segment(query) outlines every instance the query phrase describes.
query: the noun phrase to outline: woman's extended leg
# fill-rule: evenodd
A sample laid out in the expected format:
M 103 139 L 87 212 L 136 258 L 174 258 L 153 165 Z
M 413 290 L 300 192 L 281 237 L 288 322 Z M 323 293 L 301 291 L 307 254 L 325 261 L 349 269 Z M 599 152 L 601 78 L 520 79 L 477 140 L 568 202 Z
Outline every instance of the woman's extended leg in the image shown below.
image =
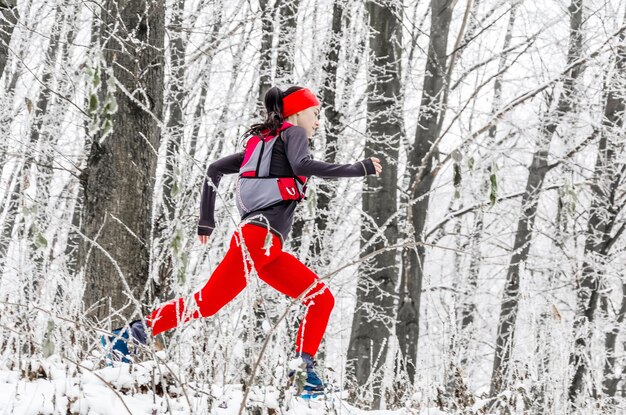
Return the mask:
M 334 306 L 334 297 L 328 288 L 323 282 L 319 282 L 316 274 L 289 253 L 282 252 L 278 257 L 261 268 L 257 270 L 260 278 L 275 289 L 293 298 L 297 298 L 313 284 L 313 288 L 309 290 L 303 300 L 303 304 L 308 308 L 300 325 L 296 342 L 296 351 L 307 353 L 311 356 L 315 356 L 324 334 L 332 310 Z
M 221 262 L 216 268 L 203 288 L 193 295 L 198 308 L 190 314 L 188 307 L 183 298 L 173 300 L 156 309 L 147 318 L 147 323 L 152 329 L 153 336 L 176 327 L 181 322 L 185 322 L 202 316 L 207 317 L 215 314 L 245 288 L 246 282 L 244 263 L 241 248 L 236 242 L 237 235 L 233 235 L 229 249 Z
M 271 250 L 270 255 L 266 255 L 265 242 L 268 232 L 266 228 L 249 224 L 242 227 L 240 233 L 236 231 L 231 240 L 229 249 L 224 258 L 215 270 L 203 288 L 193 295 L 198 308 L 191 314 L 183 298 L 173 300 L 158 308 L 146 318 L 147 325 L 151 327 L 153 336 L 175 327 L 181 322 L 186 322 L 195 318 L 212 316 L 241 292 L 246 287 L 246 269 L 244 265 L 249 269 L 249 265 L 245 264 L 240 243 L 242 239 L 257 269 L 263 266 L 281 255 L 280 241 L 277 237 L 273 236 L 275 244 Z

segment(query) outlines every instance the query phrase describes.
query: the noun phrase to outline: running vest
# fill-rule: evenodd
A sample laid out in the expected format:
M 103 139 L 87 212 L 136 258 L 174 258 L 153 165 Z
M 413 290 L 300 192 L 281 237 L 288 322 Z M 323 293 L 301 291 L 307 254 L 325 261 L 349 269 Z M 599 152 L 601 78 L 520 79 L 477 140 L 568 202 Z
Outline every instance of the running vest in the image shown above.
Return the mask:
M 284 121 L 276 136 L 266 136 L 260 135 L 252 136 L 246 144 L 243 161 L 239 171 L 239 176 L 236 189 L 236 201 L 239 212 L 242 217 L 251 212 L 269 207 L 285 200 L 294 200 L 301 201 L 305 196 L 307 178 L 303 176 L 277 177 L 270 177 L 270 166 L 272 158 L 272 154 L 276 140 L 280 138 L 283 131 L 293 125 Z

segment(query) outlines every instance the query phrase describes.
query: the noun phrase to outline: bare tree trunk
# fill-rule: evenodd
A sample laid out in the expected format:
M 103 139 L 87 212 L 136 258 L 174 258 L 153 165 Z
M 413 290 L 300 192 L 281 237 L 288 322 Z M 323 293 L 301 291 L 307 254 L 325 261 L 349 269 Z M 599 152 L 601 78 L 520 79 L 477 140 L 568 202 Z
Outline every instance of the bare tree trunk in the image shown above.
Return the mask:
M 198 138 L 200 130 L 200 121 L 204 114 L 204 108 L 206 104 L 207 100 L 208 92 L 207 82 L 203 80 L 201 84 L 201 91 L 200 91 L 198 103 L 195 109 L 193 119 L 193 128 L 190 143 L 189 157 L 194 160 L 196 155 L 197 150 Z
M 37 249 L 43 242 L 43 231 L 48 222 L 45 213 L 45 207 L 48 203 L 50 183 L 52 179 L 52 165 L 54 157 L 52 151 L 58 138 L 50 136 L 45 130 L 45 118 L 49 111 L 51 96 L 51 90 L 56 87 L 52 85 L 54 77 L 59 51 L 61 33 L 63 29 L 63 23 L 73 22 L 73 16 L 69 16 L 65 11 L 67 4 L 63 2 L 57 6 L 55 24 L 52 29 L 50 40 L 46 55 L 42 80 L 42 89 L 36 102 L 34 122 L 31 131 L 30 143 L 41 143 L 40 148 L 41 155 L 37 163 L 36 187 L 37 191 L 36 201 L 38 206 L 36 219 L 27 231 L 31 244 L 31 252 L 32 258 L 38 273 L 43 272 L 43 253 L 37 253 Z M 63 42 L 66 53 L 69 38 Z M 75 5 L 73 13 L 77 12 Z M 36 279 L 35 284 L 40 283 Z M 25 173 L 28 174 L 28 168 Z
M 183 16 L 185 8 L 185 0 L 177 0 L 173 5 L 170 25 L 170 60 L 171 72 L 169 80 L 170 109 L 167 125 L 166 161 L 163 176 L 163 192 L 162 203 L 159 207 L 160 212 L 155 222 L 155 228 L 158 235 L 155 252 L 157 256 L 158 272 L 158 282 L 155 286 L 155 297 L 170 297 L 172 275 L 174 267 L 174 261 L 172 257 L 171 242 L 173 230 L 170 225 L 176 214 L 176 207 L 182 186 L 181 179 L 181 172 L 177 173 L 177 168 L 180 149 L 184 134 L 184 117 L 183 110 L 185 102 L 189 94 L 185 87 L 185 53 L 186 37 L 183 31 Z
M 12 235 L 19 206 L 20 199 L 21 193 L 22 195 L 23 181 L 22 174 L 23 166 L 18 166 L 15 170 L 12 176 L 8 181 L 9 185 L 7 190 L 6 205 L 7 212 L 2 227 L 2 232 L 0 242 L 0 259 L 4 267 L 7 253 L 10 244 Z M 15 181 L 14 189 L 10 186 L 14 179 Z
M 215 140 L 215 144 L 211 150 L 211 153 L 217 156 L 221 154 L 225 140 L 223 139 L 225 132 L 224 126 L 227 122 L 229 115 L 230 117 L 229 109 L 231 106 L 231 97 L 236 96 L 236 91 L 239 85 L 237 76 L 233 76 L 228 86 L 227 93 L 227 98 L 216 123 L 216 128 L 213 134 Z M 233 57 L 231 72 L 235 73 L 242 64 L 245 57 L 246 47 L 241 47 Z M 252 31 L 246 33 L 242 33 L 241 40 L 242 44 L 245 45 L 249 43 L 252 35 Z M 202 183 L 198 183 L 198 187 L 202 185 Z
M 510 380 L 509 366 L 514 343 L 515 326 L 518 308 L 519 296 L 519 267 L 526 262 L 531 242 L 538 201 L 544 179 L 549 169 L 547 163 L 548 151 L 552 137 L 564 115 L 571 110 L 574 91 L 574 83 L 582 71 L 581 66 L 577 66 L 564 81 L 563 90 L 558 98 L 558 103 L 555 111 L 549 111 L 544 116 L 540 130 L 540 138 L 529 169 L 529 174 L 524 195 L 522 199 L 522 211 L 519 219 L 504 289 L 498 326 L 495 352 L 490 391 L 490 395 L 494 397 L 501 391 L 507 388 Z M 570 7 L 570 37 L 567 64 L 571 64 L 581 56 L 582 35 L 581 31 L 582 21 L 582 0 L 572 0 Z M 553 96 L 552 103 L 557 98 Z
M 266 93 L 272 86 L 272 72 L 271 63 L 273 36 L 274 34 L 273 20 L 275 8 L 270 6 L 269 4 L 271 0 L 259 0 L 259 4 L 261 9 L 261 17 L 262 35 L 259 68 L 259 97 L 258 114 L 262 113 L 261 109 L 263 108 L 264 97 Z
M 339 55 L 341 44 L 344 6 L 339 0 L 333 3 L 332 25 L 329 42 L 327 46 L 324 68 L 323 67 L 324 80 L 321 92 L 325 119 L 324 126 L 326 142 L 324 160 L 330 162 L 335 162 L 337 151 L 337 142 L 341 127 L 341 117 L 336 99 L 337 73 L 339 64 Z M 326 240 L 331 236 L 326 234 L 327 223 L 329 218 L 328 211 L 330 203 L 333 197 L 332 188 L 322 182 L 317 185 L 317 205 L 312 241 L 310 245 L 309 257 L 313 260 L 320 261 L 322 257 L 323 247 L 327 245 Z
M 539 381 L 534 383 L 531 388 L 532 396 L 532 413 L 538 415 L 549 413 L 553 403 L 551 395 L 546 393 L 548 388 L 550 359 L 551 358 L 550 351 L 545 345 L 550 343 L 551 334 L 550 330 L 549 321 L 551 317 L 549 311 L 543 311 L 538 317 L 538 321 L 536 333 L 536 344 L 535 353 L 537 364 L 537 372 L 540 377 Z
M 203 75 L 200 82 L 201 86 L 198 103 L 194 111 L 193 122 L 193 129 L 190 141 L 190 150 L 189 155 L 191 159 L 194 159 L 197 151 L 197 143 L 200 127 L 200 121 L 204 114 L 204 109 L 207 102 L 208 90 L 208 86 L 210 75 Z M 223 23 L 223 17 L 222 8 L 218 6 L 216 13 L 216 20 L 212 27 L 209 43 L 210 46 L 206 52 L 207 58 L 207 65 L 210 69 L 212 65 L 220 43 L 219 31 Z M 217 144 L 221 146 L 221 139 Z
M 480 208 L 476 214 L 476 219 L 473 233 L 469 244 L 471 255 L 469 270 L 469 274 L 465 288 L 465 293 L 464 298 L 461 302 L 460 321 L 460 331 L 459 350 L 461 355 L 460 364 L 463 369 L 467 366 L 467 351 L 475 317 L 476 305 L 473 299 L 477 289 L 480 267 L 482 260 L 480 252 L 480 239 L 484 229 L 484 211 Z M 494 84 L 494 90 L 492 110 L 492 114 L 496 113 L 500 105 L 502 92 L 502 82 L 510 45 L 515 22 L 517 6 L 513 5 L 511 9 L 506 33 L 498 67 L 498 74 L 495 79 Z M 488 194 L 493 172 L 489 166 L 483 179 L 482 194 Z M 489 140 L 485 145 L 486 148 L 491 148 L 492 143 L 495 141 L 497 132 L 497 125 L 493 125 L 488 131 Z
M 603 393 L 611 397 L 615 397 L 617 394 L 617 388 L 620 381 L 624 382 L 624 368 L 619 368 L 616 356 L 616 341 L 620 331 L 625 321 L 626 315 L 626 284 L 622 284 L 622 301 L 620 309 L 617 314 L 615 324 L 610 331 L 606 333 L 605 338 L 606 359 L 604 368 L 603 385 Z
M 58 18 L 53 26 L 50 37 L 50 41 L 46 51 L 46 55 L 43 74 L 41 78 L 41 90 L 34 104 L 34 109 L 33 124 L 31 128 L 29 142 L 27 146 L 24 150 L 24 164 L 16 170 L 17 183 L 14 191 L 11 196 L 2 234 L 2 243 L 0 243 L 0 258 L 4 258 L 7 252 L 13 230 L 16 224 L 20 197 L 29 185 L 29 177 L 32 166 L 36 163 L 35 156 L 37 154 L 34 150 L 40 139 L 40 135 L 44 122 L 44 118 L 47 113 L 50 96 L 50 84 L 53 78 L 54 68 L 59 47 L 59 42 L 61 30 L 62 14 L 62 5 L 59 5 L 56 10 L 56 15 Z M 22 229 L 21 232 L 26 234 L 26 229 Z M 18 227 L 21 227 L 18 221 Z M 44 202 L 41 206 L 45 206 Z
M 185 52 L 186 38 L 182 30 L 185 0 L 177 0 L 174 4 L 170 25 L 172 33 L 170 44 L 170 55 L 172 71 L 170 81 L 170 91 L 171 97 L 170 112 L 167 127 L 169 134 L 169 138 L 167 142 L 166 164 L 163 182 L 163 203 L 165 208 L 166 222 L 174 217 L 175 204 L 174 185 L 181 186 L 176 182 L 175 171 L 179 150 L 182 140 L 184 123 L 183 114 L 184 102 L 189 94 L 185 89 Z
M 446 410 L 461 411 L 464 407 L 468 406 L 467 393 L 467 388 L 463 379 L 462 372 L 462 366 L 459 361 L 462 357 L 466 355 L 464 352 L 468 345 L 469 335 L 462 331 L 457 323 L 457 330 L 451 330 L 450 335 L 446 337 L 448 362 L 444 369 L 444 383 L 445 387 L 439 389 L 438 400 Z M 455 238 L 454 245 L 459 251 L 453 256 L 453 267 L 454 271 L 453 290 L 451 301 L 452 304 L 474 305 L 473 300 L 470 296 L 463 292 L 463 285 L 461 261 L 462 257 L 461 252 L 466 250 L 468 246 L 473 242 L 477 242 L 474 234 L 463 243 L 463 237 L 462 218 L 457 218 L 454 222 L 453 235 L 459 235 Z M 453 207 L 455 204 L 453 199 L 449 204 L 448 213 L 452 212 Z M 455 320 L 459 320 L 459 309 L 452 316 Z M 462 209 L 463 206 L 461 202 L 458 209 Z
M 60 135 L 49 132 L 49 128 L 57 128 L 55 115 L 59 114 L 60 101 L 54 101 L 54 96 L 50 91 L 50 87 L 58 90 L 60 95 L 65 96 L 71 85 L 71 80 L 62 80 L 55 71 L 57 65 L 63 65 L 70 60 L 70 52 L 69 48 L 74 42 L 76 34 L 74 25 L 76 18 L 80 13 L 81 3 L 70 5 L 64 2 L 57 7 L 56 22 L 63 22 L 54 28 L 46 56 L 46 68 L 43 78 L 47 78 L 37 103 L 36 122 L 31 131 L 31 136 L 35 136 L 31 141 L 40 143 L 40 155 L 37 165 L 36 187 L 37 217 L 28 230 L 29 238 L 31 242 L 31 256 L 37 270 L 40 274 L 34 282 L 39 285 L 46 274 L 45 262 L 54 248 L 54 243 L 49 243 L 43 235 L 51 222 L 49 203 L 52 179 L 54 174 L 53 166 Z M 51 84 L 56 77 L 56 85 Z M 46 126 L 43 122 L 53 125 Z M 53 112 L 44 120 L 47 114 Z M 64 39 L 59 41 L 62 34 Z
M 469 345 L 469 337 L 473 327 L 476 309 L 476 304 L 474 300 L 474 295 L 476 294 L 481 261 L 480 244 L 480 239 L 484 229 L 484 214 L 481 209 L 476 213 L 477 217 L 471 239 L 469 244 L 471 256 L 469 270 L 469 274 L 465 289 L 464 298 L 461 302 L 460 321 L 460 333 L 461 339 L 459 342 L 460 346 L 459 351 L 461 355 L 460 365 L 465 368 L 467 364 L 467 348 Z M 487 186 L 483 186 L 483 190 L 487 190 Z
M 81 237 L 76 230 L 82 229 L 82 214 L 84 194 L 82 190 L 83 185 L 82 180 L 84 176 L 81 171 L 79 183 L 80 188 L 77 194 L 71 221 L 72 226 L 69 232 L 66 248 L 65 247 L 66 265 L 67 269 L 70 274 L 74 274 L 78 272 L 78 267 L 80 244 Z M 100 26 L 101 20 L 98 14 L 99 9 L 95 9 L 92 17 L 91 26 L 90 41 L 89 45 L 91 50 L 96 49 L 100 43 L 99 36 Z M 90 125 L 90 120 L 86 117 L 83 122 L 85 135 L 85 141 L 83 145 L 83 155 L 88 156 L 94 138 L 89 135 Z M 89 97 L 86 97 L 84 106 L 89 107 Z M 60 297 L 62 293 L 57 292 L 57 297 Z M 86 89 L 88 85 L 83 85 Z M 86 166 L 81 165 L 81 169 Z
M 402 23 L 397 17 L 401 15 L 396 4 L 385 7 L 370 1 L 366 5 L 370 29 L 369 44 L 371 59 L 368 76 L 372 81 L 367 85 L 367 128 L 366 157 L 377 156 L 386 161 L 384 174 L 380 177 L 368 176 L 362 200 L 362 208 L 366 215 L 361 226 L 362 257 L 388 245 L 396 245 L 398 234 L 396 217 L 397 209 L 397 166 L 395 162 L 398 158 L 400 137 L 403 133 L 400 65 L 402 38 Z M 388 340 L 392 334 L 398 268 L 396 251 L 387 251 L 378 255 L 359 270 L 356 304 L 348 350 L 349 372 L 356 378 L 357 384 L 371 386 L 373 390 L 373 407 L 379 407 L 381 399 L 381 368 L 386 358 Z
M 279 10 L 279 22 L 278 51 L 276 71 L 276 83 L 281 84 L 290 84 L 294 82 L 294 66 L 295 40 L 297 25 L 298 10 L 300 5 L 300 0 L 276 0 L 280 3 Z
M 261 9 L 261 25 L 262 35 L 259 68 L 259 93 L 257 109 L 257 114 L 260 118 L 265 112 L 264 107 L 264 98 L 266 93 L 272 86 L 272 51 L 275 28 L 274 21 L 277 12 L 280 8 L 281 0 L 275 0 L 273 5 L 270 6 L 270 0 L 259 0 L 259 4 Z M 270 316 L 266 313 L 267 303 L 275 303 L 275 297 L 270 296 L 267 298 L 257 297 L 254 302 L 252 309 L 253 314 L 251 317 L 254 324 L 251 326 L 251 330 L 244 333 L 244 341 L 246 344 L 245 354 L 244 373 L 242 373 L 242 383 L 246 385 L 246 380 L 252 372 L 251 358 L 262 343 L 265 335 L 263 328 L 263 322 Z M 289 55 L 282 54 L 282 59 L 287 59 Z M 281 65 L 287 65 L 283 61 Z M 286 41 L 278 39 L 284 43 Z M 224 111 L 221 115 L 225 115 Z
M 498 67 L 498 74 L 495 79 L 494 84 L 494 95 L 492 109 L 492 114 L 496 114 L 500 106 L 502 94 L 502 84 L 505 66 L 509 53 L 508 51 L 511 43 L 513 28 L 514 28 L 517 11 L 517 3 L 511 7 L 507 29 L 501 54 Z M 488 133 L 490 141 L 495 141 L 497 130 L 497 124 L 490 127 Z
M 429 205 L 429 194 L 434 177 L 431 172 L 432 160 L 426 158 L 433 144 L 440 134 L 446 106 L 444 98 L 448 87 L 447 77 L 448 69 L 446 64 L 449 29 L 454 4 L 443 0 L 431 0 L 431 20 L 430 37 L 420 109 L 414 145 L 410 150 L 408 155 L 409 183 L 409 201 L 406 206 L 407 211 L 406 226 L 406 237 L 408 241 L 421 242 Z M 396 331 L 400 348 L 410 380 L 414 381 L 416 372 L 415 363 L 417 352 L 419 333 L 419 315 L 425 253 L 423 246 L 404 249 L 402 255 L 403 266 L 401 278 L 399 304 Z M 422 167 L 427 171 L 422 180 L 416 181 L 415 170 Z M 425 163 L 424 167 L 419 165 Z
M 294 77 L 295 40 L 298 10 L 301 0 L 276 0 L 275 8 L 277 8 L 279 16 L 278 41 L 275 84 L 285 87 L 293 83 Z M 306 220 L 303 214 L 303 210 L 299 209 L 295 215 L 290 238 L 293 244 L 302 248 L 303 235 L 305 231 Z M 306 253 L 307 251 L 300 251 Z
M 0 77 L 4 71 L 8 59 L 9 51 L 9 46 L 14 28 L 19 20 L 19 11 L 17 7 L 17 0 L 0 0 Z
M 84 302 L 92 317 L 102 319 L 112 316 L 112 324 L 117 325 L 132 317 L 141 316 L 140 302 L 147 299 L 152 284 L 149 280 L 153 189 L 160 134 L 159 122 L 162 118 L 163 98 L 164 29 L 165 23 L 164 0 L 146 2 L 139 0 L 117 1 L 107 0 L 102 12 L 101 36 L 106 64 L 111 66 L 111 80 L 103 70 L 103 95 L 111 94 L 109 81 L 115 84 L 115 97 L 118 108 L 112 115 L 113 134 L 106 135 L 103 131 L 93 141 L 86 168 L 83 173 L 84 197 L 82 228 L 83 238 L 80 253 L 80 267 L 84 272 L 86 283 Z
M 616 200 L 616 192 L 623 175 L 623 163 L 616 162 L 616 150 L 622 137 L 626 104 L 621 90 L 626 70 L 626 36 L 622 33 L 619 40 L 620 44 L 616 49 L 616 60 L 613 79 L 608 79 L 604 89 L 608 91 L 603 117 L 593 183 L 591 187 L 592 199 L 585 243 L 585 252 L 581 275 L 577 280 L 577 307 L 574 326 L 575 347 L 570 356 L 570 363 L 575 369 L 568 393 L 571 405 L 575 405 L 580 394 L 584 392 L 585 375 L 588 371 L 589 354 L 588 343 L 590 336 L 589 329 L 599 302 L 603 263 L 601 259 L 608 255 L 614 239 L 620 232 L 612 236 L 617 224 L 617 216 L 622 208 Z M 605 369 L 605 374 L 614 373 L 614 355 L 610 349 Z M 610 337 L 616 334 L 617 326 L 607 333 L 605 341 L 609 349 L 614 348 L 615 340 Z M 605 378 L 603 386 L 615 392 L 610 376 Z

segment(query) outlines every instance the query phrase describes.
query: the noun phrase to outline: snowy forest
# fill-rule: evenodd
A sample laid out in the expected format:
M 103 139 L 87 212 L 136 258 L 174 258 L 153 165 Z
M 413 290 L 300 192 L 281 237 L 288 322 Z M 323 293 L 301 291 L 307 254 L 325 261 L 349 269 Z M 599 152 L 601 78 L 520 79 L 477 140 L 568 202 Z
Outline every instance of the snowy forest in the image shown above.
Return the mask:
M 626 5 L 623 0 L 209 0 L 0 0 L 0 413 L 5 414 L 619 414 L 626 413 Z M 224 255 L 240 221 L 235 205 L 236 174 L 224 176 L 218 188 L 217 225 L 207 244 L 201 244 L 196 233 L 202 186 L 211 162 L 242 150 L 243 134 L 263 117 L 263 96 L 273 85 L 310 87 L 321 101 L 320 126 L 310 144 L 315 160 L 349 164 L 374 155 L 382 160 L 383 174 L 359 179 L 313 180 L 283 247 L 312 269 L 334 294 L 335 304 L 317 360 L 318 370 L 335 389 L 326 397 L 306 401 L 294 396 L 287 381 L 294 340 L 305 307 L 251 275 L 245 290 L 213 317 L 197 319 L 164 334 L 162 347 L 145 347 L 128 363 L 110 360 L 101 337 L 176 297 L 189 297 L 205 283 Z

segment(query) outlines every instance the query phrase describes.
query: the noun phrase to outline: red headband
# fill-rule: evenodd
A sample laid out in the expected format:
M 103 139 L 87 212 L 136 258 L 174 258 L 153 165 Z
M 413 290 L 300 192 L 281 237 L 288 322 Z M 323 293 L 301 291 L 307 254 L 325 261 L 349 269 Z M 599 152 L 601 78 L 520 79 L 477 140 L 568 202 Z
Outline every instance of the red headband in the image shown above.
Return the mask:
M 319 101 L 315 95 L 307 88 L 304 88 L 291 93 L 283 98 L 283 117 L 286 118 L 292 115 L 310 107 L 320 105 Z

